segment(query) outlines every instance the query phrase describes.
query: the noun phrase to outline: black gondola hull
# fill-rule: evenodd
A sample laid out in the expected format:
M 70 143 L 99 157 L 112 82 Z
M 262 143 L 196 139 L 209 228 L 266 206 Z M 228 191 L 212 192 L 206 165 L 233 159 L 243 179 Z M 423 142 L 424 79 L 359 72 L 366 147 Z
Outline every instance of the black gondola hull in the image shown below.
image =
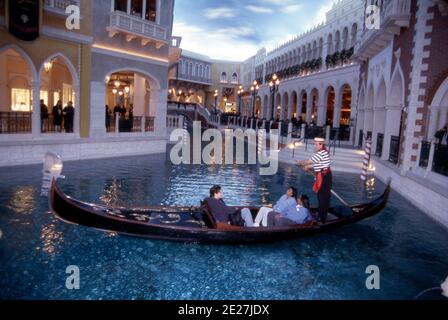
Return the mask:
M 233 227 L 222 229 L 209 228 L 197 221 L 194 221 L 191 217 L 202 212 L 200 207 L 193 207 L 189 208 L 183 207 L 174 208 L 162 207 L 154 207 L 127 209 L 123 208 L 111 208 L 99 205 L 85 203 L 68 197 L 58 189 L 57 183 L 53 182 L 50 194 L 50 209 L 59 218 L 69 223 L 81 225 L 119 234 L 152 239 L 177 241 L 182 242 L 208 244 L 244 244 L 268 242 L 272 242 L 308 236 L 330 231 L 340 227 L 360 221 L 376 214 L 384 208 L 387 202 L 390 190 L 389 184 L 382 196 L 370 203 L 352 207 L 354 214 L 349 217 L 332 220 L 320 225 L 314 224 L 267 228 L 243 228 Z M 146 220 L 155 215 L 172 215 L 186 221 L 172 224 L 167 224 Z M 255 213 L 258 209 L 254 207 L 250 210 Z

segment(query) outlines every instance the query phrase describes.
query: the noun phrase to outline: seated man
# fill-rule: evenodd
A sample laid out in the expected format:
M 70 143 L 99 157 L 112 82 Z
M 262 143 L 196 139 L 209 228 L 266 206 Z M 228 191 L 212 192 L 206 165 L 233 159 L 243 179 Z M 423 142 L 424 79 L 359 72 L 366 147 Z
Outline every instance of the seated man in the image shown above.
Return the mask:
M 209 208 L 210 212 L 215 219 L 217 223 L 231 224 L 231 215 L 237 214 L 238 211 L 231 207 L 227 206 L 223 200 L 223 194 L 221 186 L 215 184 L 210 190 L 210 197 L 205 200 Z M 241 210 L 241 217 L 244 221 L 244 227 L 253 227 L 254 225 L 253 219 L 250 210 L 246 208 Z

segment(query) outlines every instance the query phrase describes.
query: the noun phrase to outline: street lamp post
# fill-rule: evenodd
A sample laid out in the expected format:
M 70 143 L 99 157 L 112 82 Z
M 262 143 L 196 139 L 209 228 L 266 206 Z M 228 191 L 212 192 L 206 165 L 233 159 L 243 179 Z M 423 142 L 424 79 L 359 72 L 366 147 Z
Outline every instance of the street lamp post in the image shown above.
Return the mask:
M 276 74 L 275 73 L 272 77 L 272 79 L 269 84 L 270 90 L 272 97 L 272 105 L 271 116 L 271 120 L 274 120 L 275 99 L 275 95 L 277 92 L 279 88 L 280 83 L 280 79 L 278 78 Z
M 218 90 L 215 90 L 214 96 L 215 100 L 215 113 L 217 113 L 217 109 L 218 97 L 219 93 L 218 95 Z
M 241 112 L 241 103 L 242 97 L 244 93 L 244 90 L 242 85 L 239 86 L 238 95 L 238 107 L 237 114 L 239 115 Z
M 259 87 L 258 81 L 254 80 L 252 85 L 251 88 L 252 93 L 253 97 L 252 106 L 252 118 L 256 117 L 255 116 L 255 107 L 256 97 L 258 93 Z

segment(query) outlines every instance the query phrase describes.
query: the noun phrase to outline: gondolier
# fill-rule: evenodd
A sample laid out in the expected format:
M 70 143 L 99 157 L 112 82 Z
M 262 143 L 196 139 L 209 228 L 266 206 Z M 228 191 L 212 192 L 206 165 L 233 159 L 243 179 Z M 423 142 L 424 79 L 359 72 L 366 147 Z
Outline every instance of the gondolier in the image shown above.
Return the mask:
M 319 220 L 323 223 L 325 223 L 328 215 L 328 210 L 330 206 L 332 182 L 332 178 L 330 154 L 325 145 L 325 139 L 321 138 L 314 138 L 316 152 L 310 160 L 298 161 L 298 165 L 307 170 L 313 169 L 315 178 L 313 190 L 317 195 L 319 206 L 318 210 L 319 214 Z

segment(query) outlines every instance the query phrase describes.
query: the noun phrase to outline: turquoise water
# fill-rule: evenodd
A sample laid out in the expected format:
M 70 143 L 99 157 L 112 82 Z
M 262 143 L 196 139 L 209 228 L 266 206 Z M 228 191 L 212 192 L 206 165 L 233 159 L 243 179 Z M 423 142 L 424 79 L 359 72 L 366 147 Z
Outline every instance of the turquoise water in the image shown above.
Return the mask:
M 5 299 L 411 299 L 424 289 L 438 286 L 448 275 L 448 232 L 393 191 L 387 209 L 375 217 L 324 235 L 272 244 L 245 246 L 205 246 L 130 238 L 61 222 L 49 213 L 46 199 L 40 197 L 41 166 L 0 168 L 0 298 Z M 311 196 L 312 202 L 317 203 L 311 189 L 311 179 L 296 168 L 282 164 L 275 177 L 259 177 L 257 166 L 171 166 L 164 155 L 148 156 L 65 163 L 64 174 L 67 178 L 59 183 L 67 194 L 85 201 L 115 205 L 197 205 L 200 199 L 207 196 L 209 187 L 217 183 L 222 185 L 227 203 L 257 205 L 275 202 L 290 184 Z M 368 191 L 363 188 L 357 175 L 334 173 L 334 189 L 351 203 L 367 201 L 382 193 L 385 185 L 377 180 Z M 380 269 L 380 290 L 367 290 L 365 284 L 367 276 L 365 272 L 368 265 L 377 265 Z M 80 290 L 68 290 L 65 285 L 67 275 L 66 268 L 71 265 L 79 266 L 80 273 Z M 441 296 L 437 291 L 424 296 L 435 300 Z

